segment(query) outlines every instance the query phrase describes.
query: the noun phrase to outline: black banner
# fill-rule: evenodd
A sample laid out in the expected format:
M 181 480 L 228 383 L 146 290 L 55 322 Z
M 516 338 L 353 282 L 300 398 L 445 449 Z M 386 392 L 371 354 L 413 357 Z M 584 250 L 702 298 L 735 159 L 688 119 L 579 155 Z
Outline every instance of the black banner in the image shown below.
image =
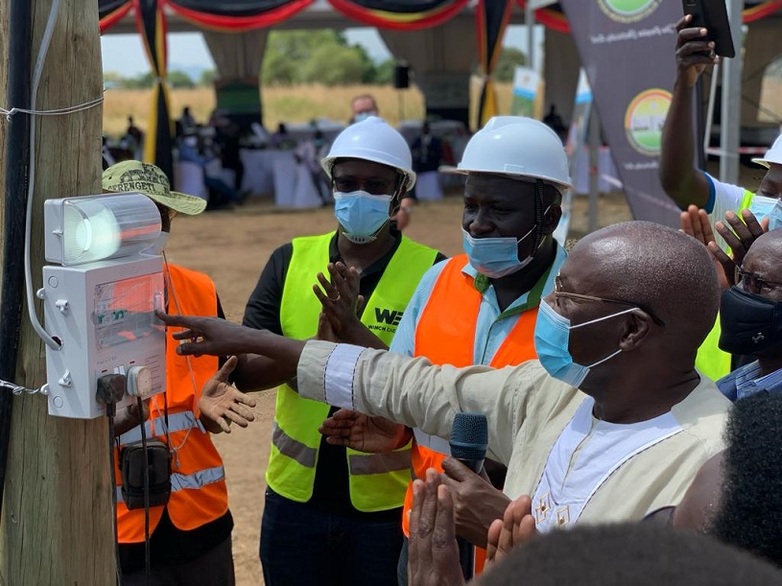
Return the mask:
M 675 227 L 679 227 L 679 208 L 663 193 L 658 175 L 662 128 L 669 108 L 675 73 L 674 55 L 675 39 L 675 24 L 682 16 L 681 3 L 671 0 L 562 0 L 561 4 L 571 24 L 575 41 L 594 96 L 595 104 L 634 218 L 654 221 Z

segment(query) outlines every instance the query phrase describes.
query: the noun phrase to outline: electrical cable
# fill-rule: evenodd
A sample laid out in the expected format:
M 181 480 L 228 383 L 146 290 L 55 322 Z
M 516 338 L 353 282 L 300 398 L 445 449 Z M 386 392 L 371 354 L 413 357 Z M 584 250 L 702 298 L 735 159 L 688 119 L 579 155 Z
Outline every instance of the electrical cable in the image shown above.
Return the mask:
M 27 196 L 27 207 L 25 217 L 24 259 L 25 276 L 28 316 L 35 332 L 50 349 L 57 351 L 62 345 L 52 337 L 42 326 L 36 313 L 32 279 L 31 262 L 31 228 L 35 181 L 35 167 L 36 151 L 35 147 L 36 129 L 36 116 L 31 116 L 29 127 L 29 178 Z M 55 27 L 61 4 L 61 0 L 53 0 L 35 64 L 30 98 L 31 110 L 36 110 L 37 96 L 44 65 Z
M 141 397 L 137 397 L 137 402 L 139 417 L 141 421 L 140 426 L 142 449 L 144 455 L 143 478 L 143 495 L 144 517 L 145 568 L 145 582 L 146 586 L 150 586 L 151 582 L 151 562 L 150 539 L 150 504 L 149 471 L 148 450 L 146 432 L 146 424 L 143 420 L 143 402 Z
M 8 125 L 6 136 L 5 163 L 4 208 L 2 229 L 3 235 L 2 272 L 3 280 L 0 298 L 0 379 L 11 380 L 15 377 L 24 294 L 24 268 L 19 260 L 18 243 L 23 240 L 25 227 L 25 197 L 28 178 L 29 144 L 29 117 L 19 117 Z M 9 106 L 29 106 L 32 29 L 32 3 L 27 0 L 9 0 L 8 5 L 8 78 L 7 82 Z M 13 394 L 0 392 L 0 504 L 3 500 L 10 441 Z
M 111 482 L 112 490 L 112 504 L 114 537 L 114 542 L 116 566 L 116 580 L 118 586 L 122 584 L 119 544 L 119 539 L 118 524 L 116 516 L 117 504 L 117 494 L 115 474 L 115 467 L 114 450 L 117 443 L 115 437 L 115 422 L 116 404 L 106 405 L 106 410 L 108 418 L 109 450 Z

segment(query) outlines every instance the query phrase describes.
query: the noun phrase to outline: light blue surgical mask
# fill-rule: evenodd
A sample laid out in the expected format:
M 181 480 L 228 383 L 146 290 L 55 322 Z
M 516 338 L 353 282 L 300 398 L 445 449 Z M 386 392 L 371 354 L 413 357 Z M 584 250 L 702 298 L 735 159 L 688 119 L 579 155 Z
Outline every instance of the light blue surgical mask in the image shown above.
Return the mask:
M 390 220 L 389 211 L 392 199 L 392 195 L 373 195 L 365 191 L 348 192 L 334 192 L 335 206 L 335 216 L 343 230 L 343 235 L 350 241 L 357 244 L 365 244 L 375 240 L 380 229 Z
M 770 214 L 779 201 L 777 198 L 772 198 L 755 194 L 752 198 L 749 208 L 759 223 L 764 218 Z
M 569 350 L 569 344 L 570 330 L 579 328 L 636 311 L 638 308 L 631 308 L 576 325 L 572 327 L 570 320 L 559 314 L 546 302 L 542 301 L 538 309 L 534 334 L 534 341 L 538 360 L 550 376 L 577 388 L 581 385 L 592 368 L 609 360 L 621 353 L 621 349 L 587 366 L 575 363 Z
M 777 199 L 775 205 L 768 214 L 769 220 L 769 230 L 773 230 L 777 229 L 782 228 L 782 199 Z
M 463 229 L 463 248 L 469 260 L 470 264 L 475 270 L 489 278 L 497 279 L 519 271 L 530 263 L 534 257 L 534 252 L 522 261 L 518 257 L 518 245 L 534 231 L 537 226 L 533 226 L 525 235 L 518 239 L 511 237 L 477 238 L 471 236 L 469 232 Z

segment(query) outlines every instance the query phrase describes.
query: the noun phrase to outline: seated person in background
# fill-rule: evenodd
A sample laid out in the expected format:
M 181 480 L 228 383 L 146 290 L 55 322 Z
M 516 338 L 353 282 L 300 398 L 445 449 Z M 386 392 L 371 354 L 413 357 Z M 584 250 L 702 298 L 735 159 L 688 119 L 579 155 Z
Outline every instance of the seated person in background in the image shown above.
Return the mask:
M 209 191 L 208 209 L 224 209 L 231 208 L 235 204 L 243 204 L 247 197 L 247 193 L 239 193 L 220 178 L 212 174 L 212 168 L 210 164 L 218 159 L 201 154 L 201 150 L 198 136 L 194 134 L 189 134 L 182 137 L 178 149 L 178 161 L 183 162 L 192 162 L 197 164 L 202 168 L 204 175 L 204 183 Z
M 295 139 L 289 134 L 285 123 L 279 122 L 277 129 L 271 136 L 272 147 L 285 150 L 293 148 L 297 145 Z
M 540 305 L 535 328 L 537 360 L 498 370 L 481 366 L 462 369 L 432 365 L 422 358 L 408 358 L 381 351 L 316 341 L 302 342 L 212 319 L 162 316 L 167 324 L 189 328 L 176 337 L 191 340 L 178 346 L 180 354 L 259 354 L 273 359 L 280 370 L 296 376 L 300 396 L 396 421 L 448 439 L 455 412 L 483 412 L 489 420 L 489 456 L 509 467 L 504 489 L 507 502 L 521 495 L 531 495 L 539 530 L 548 531 L 556 527 L 642 519 L 650 511 L 679 502 L 700 466 L 723 447 L 722 432 L 729 401 L 694 369 L 695 354 L 714 321 L 718 307 L 719 292 L 714 265 L 703 246 L 681 232 L 650 222 L 627 222 L 606 227 L 579 240 L 562 267 L 553 293 Z M 475 524 L 483 529 L 464 536 L 476 545 L 485 546 L 488 527 L 497 516 Z M 480 515 L 480 502 L 461 513 Z
M 415 138 L 411 147 L 413 159 L 413 168 L 419 176 L 415 190 L 416 198 L 420 200 L 433 199 L 441 199 L 443 195 L 440 187 L 438 170 L 443 156 L 443 144 L 440 138 L 433 135 L 428 122 L 424 121 L 420 135 Z
M 332 204 L 333 199 L 328 179 L 321 165 L 321 160 L 327 156 L 329 148 L 322 131 L 317 129 L 312 138 L 300 142 L 293 153 L 297 164 L 304 165 L 307 167 L 315 189 L 322 201 L 324 206 Z

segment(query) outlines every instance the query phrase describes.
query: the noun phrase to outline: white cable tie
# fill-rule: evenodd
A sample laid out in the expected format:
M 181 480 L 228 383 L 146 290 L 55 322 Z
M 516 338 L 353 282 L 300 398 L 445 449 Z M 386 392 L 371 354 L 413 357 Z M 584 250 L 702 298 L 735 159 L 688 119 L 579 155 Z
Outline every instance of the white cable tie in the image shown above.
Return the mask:
M 7 120 L 10 121 L 12 116 L 18 113 L 22 113 L 31 115 L 48 116 L 64 115 L 87 110 L 92 108 L 100 104 L 104 101 L 104 96 L 99 97 L 81 104 L 56 109 L 46 110 L 34 110 L 14 107 L 9 110 L 0 107 L 0 114 L 4 114 Z
M 6 389 L 11 391 L 13 395 L 17 396 L 24 393 L 32 395 L 35 394 L 39 394 L 48 395 L 48 386 L 44 385 L 37 389 L 30 389 L 5 380 L 0 380 L 0 389 Z

